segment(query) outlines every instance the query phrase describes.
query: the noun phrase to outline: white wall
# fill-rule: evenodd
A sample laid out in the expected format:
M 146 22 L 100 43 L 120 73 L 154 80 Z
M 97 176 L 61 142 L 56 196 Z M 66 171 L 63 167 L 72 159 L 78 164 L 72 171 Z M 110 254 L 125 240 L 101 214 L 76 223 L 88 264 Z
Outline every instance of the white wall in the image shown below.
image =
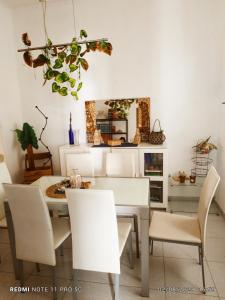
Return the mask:
M 76 19 L 78 28 L 86 28 L 90 38 L 108 37 L 114 46 L 112 57 L 101 54 L 90 54 L 88 59 L 90 63 L 90 70 L 83 74 L 84 88 L 80 96 L 80 100 L 76 103 L 69 97 L 64 98 L 51 93 L 48 87 L 41 87 L 42 81 L 42 70 L 33 71 L 24 65 L 21 54 L 17 55 L 24 119 L 34 125 L 37 131 L 41 130 L 42 124 L 42 119 L 33 106 L 38 105 L 49 116 L 49 123 L 46 133 L 46 140 L 54 154 L 54 165 L 59 172 L 58 146 L 68 142 L 67 132 L 69 119 L 69 111 L 73 112 L 73 128 L 81 128 L 81 141 L 85 141 L 85 124 L 84 101 L 90 99 L 97 99 L 139 97 L 151 96 L 151 125 L 156 117 L 160 118 L 162 126 L 166 133 L 169 152 L 169 171 L 173 173 L 179 170 L 184 170 L 189 173 L 191 168 L 192 145 L 200 138 L 212 136 L 215 143 L 217 139 L 218 100 L 220 79 L 222 74 L 221 61 L 224 51 L 223 47 L 225 8 L 225 2 L 220 0 L 116 0 L 76 0 Z M 70 41 L 73 35 L 73 21 L 71 1 L 67 0 L 49 2 L 48 7 L 47 20 L 48 32 L 54 42 L 65 42 Z M 34 45 L 42 44 L 44 39 L 41 8 L 39 3 L 15 8 L 13 14 L 16 31 L 16 45 L 21 47 L 20 36 L 24 31 L 29 33 Z
M 22 122 L 20 95 L 17 74 L 17 65 L 15 57 L 15 51 L 16 47 L 14 41 L 14 29 L 10 10 L 0 1 L 0 67 L 0 137 L 1 151 L 4 151 L 6 162 L 13 180 L 14 181 L 22 181 L 21 173 L 22 163 L 20 147 L 16 141 L 16 137 L 13 131 L 16 128 L 20 127 Z

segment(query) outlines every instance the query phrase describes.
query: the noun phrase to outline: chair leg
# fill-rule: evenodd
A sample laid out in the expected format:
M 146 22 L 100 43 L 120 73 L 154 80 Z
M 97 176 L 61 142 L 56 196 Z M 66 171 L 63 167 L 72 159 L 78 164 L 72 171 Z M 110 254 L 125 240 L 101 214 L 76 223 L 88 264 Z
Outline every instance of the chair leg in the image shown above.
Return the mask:
M 204 257 L 202 245 L 198 248 L 200 248 L 200 256 L 201 260 L 202 272 L 203 289 L 203 293 L 205 294 L 206 292 L 205 281 L 204 266 L 203 255 Z
M 199 260 L 199 265 L 201 265 L 201 251 L 200 246 L 198 246 Z
M 39 272 L 40 272 L 40 267 L 39 263 L 36 263 L 36 271 Z
M 56 268 L 54 265 L 52 268 L 53 283 L 53 300 L 57 300 L 57 293 L 58 295 L 57 291 L 57 287 L 56 272 Z
M 79 287 L 78 282 L 78 270 L 73 270 L 73 289 L 74 287 L 73 296 L 73 300 L 78 300 Z
M 153 240 L 150 240 L 150 244 L 151 248 L 150 254 L 153 255 Z
M 133 254 L 132 239 L 132 233 L 130 230 L 129 239 L 128 237 L 129 241 L 129 256 L 130 268 L 133 269 L 134 267 Z
M 63 244 L 61 244 L 60 249 L 60 256 L 64 256 L 64 251 Z
M 114 287 L 115 291 L 115 298 L 113 299 L 118 300 L 119 300 L 119 292 L 120 284 L 119 279 L 120 275 L 119 274 L 115 274 L 115 289 Z
M 134 224 L 134 229 L 136 237 L 136 255 L 138 259 L 140 257 L 139 244 L 139 239 L 138 224 L 138 220 L 137 215 L 135 215 L 133 216 Z
M 24 287 L 24 275 L 23 264 L 23 260 L 18 260 L 18 266 L 20 277 L 20 286 L 23 287 Z

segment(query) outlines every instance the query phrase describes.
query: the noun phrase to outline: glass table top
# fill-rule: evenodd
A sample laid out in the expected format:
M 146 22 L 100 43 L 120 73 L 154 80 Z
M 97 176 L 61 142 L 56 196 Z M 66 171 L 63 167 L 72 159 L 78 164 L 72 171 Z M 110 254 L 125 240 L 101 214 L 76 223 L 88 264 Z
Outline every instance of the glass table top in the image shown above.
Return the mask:
M 115 205 L 128 206 L 149 207 L 149 178 L 128 178 L 106 177 L 92 177 L 90 178 L 82 177 L 83 181 L 92 181 L 92 189 L 101 190 L 113 190 L 115 199 Z M 67 202 L 66 198 L 61 199 L 51 198 L 46 195 L 46 189 L 50 186 L 57 183 L 61 182 L 66 177 L 58 176 L 44 176 L 31 184 L 33 185 L 39 185 L 46 200 L 47 204 L 66 204 Z

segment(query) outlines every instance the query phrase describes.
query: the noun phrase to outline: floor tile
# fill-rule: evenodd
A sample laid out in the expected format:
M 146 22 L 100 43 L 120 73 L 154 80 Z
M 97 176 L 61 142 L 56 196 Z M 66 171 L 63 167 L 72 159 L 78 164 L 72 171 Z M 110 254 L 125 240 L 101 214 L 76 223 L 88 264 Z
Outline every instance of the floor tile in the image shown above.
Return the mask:
M 214 281 L 220 297 L 225 297 L 225 263 L 209 262 L 209 268 L 210 270 Z
M 154 241 L 153 252 L 153 256 L 158 256 L 162 257 L 163 255 L 163 244 L 165 243 L 161 242 Z
M 30 276 L 30 278 L 29 279 L 25 281 L 25 287 L 28 287 L 29 289 L 30 290 L 24 293 L 15 293 L 13 300 L 42 300 L 53 299 L 52 290 L 53 286 L 52 284 L 52 280 L 46 277 L 34 276 Z M 68 286 L 71 286 L 71 282 L 69 281 L 57 279 L 58 296 L 58 299 L 60 300 L 65 296 L 65 292 L 64 292 Z M 19 286 L 19 284 L 16 285 Z
M 208 219 L 206 232 L 207 236 L 207 237 L 212 238 L 221 238 L 225 239 L 225 221 L 223 219 L 219 218 L 217 220 L 215 219 Z
M 10 288 L 14 286 L 16 283 L 16 281 L 14 277 L 14 274 L 10 273 L 0 272 L 0 299 L 8 300 L 12 300 L 11 299 L 14 295 L 10 290 Z
M 206 258 L 209 262 L 210 261 L 225 262 L 225 239 L 215 238 L 207 238 L 206 241 L 206 248 L 205 252 Z
M 216 297 L 204 295 L 195 295 L 191 294 L 175 293 L 166 293 L 166 300 L 220 300 L 219 297 Z
M 107 284 L 84 282 L 80 281 L 79 284 L 81 288 L 81 291 L 79 295 L 79 300 L 112 300 L 113 298 L 113 286 L 111 286 Z M 120 299 L 123 300 L 138 300 L 149 299 L 141 297 L 141 290 L 140 288 L 130 287 L 124 287 L 122 284 L 120 287 Z M 159 292 L 158 290 L 154 290 L 150 289 L 150 298 L 152 299 L 165 300 L 165 293 Z M 63 300 L 72 300 L 72 293 L 68 293 L 64 296 Z
M 173 243 L 164 243 L 163 246 L 164 253 L 164 257 L 179 258 L 188 259 L 192 259 L 196 260 L 197 263 L 198 261 L 198 247 L 194 246 L 185 245 Z
M 195 260 L 180 259 L 170 258 L 164 258 L 165 266 L 165 279 L 166 287 L 171 288 L 187 288 L 186 292 L 194 294 L 201 294 L 202 283 L 202 279 L 201 266 L 197 264 Z M 205 270 L 206 288 L 212 288 L 214 291 L 206 293 L 209 295 L 218 296 L 216 291 L 215 286 L 211 277 L 207 264 L 205 262 Z

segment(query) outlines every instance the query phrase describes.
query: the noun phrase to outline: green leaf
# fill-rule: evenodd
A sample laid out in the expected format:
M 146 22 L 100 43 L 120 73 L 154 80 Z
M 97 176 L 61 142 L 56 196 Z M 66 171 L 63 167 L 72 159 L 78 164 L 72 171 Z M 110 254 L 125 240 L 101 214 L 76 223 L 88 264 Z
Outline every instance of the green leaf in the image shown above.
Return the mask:
M 69 65 L 70 71 L 71 72 L 75 72 L 73 71 L 77 70 L 78 66 L 74 65 L 76 64 L 71 64 Z
M 60 91 L 58 91 L 61 96 L 65 96 L 68 95 L 68 91 L 67 87 L 63 87 L 58 90 Z
M 76 80 L 74 78 L 70 78 L 69 80 L 71 88 L 74 88 L 76 83 Z
M 50 80 L 55 77 L 54 72 L 50 67 L 44 75 L 44 78 L 48 80 Z
M 54 69 L 58 69 L 62 67 L 63 65 L 63 61 L 59 58 L 55 60 L 55 63 L 53 67 Z
M 63 73 L 59 73 L 55 78 L 55 81 L 58 83 L 62 83 L 68 81 L 70 77 L 69 76 L 66 72 L 61 72 Z
M 71 94 L 76 100 L 80 99 L 78 97 L 78 95 L 76 91 L 72 91 Z
M 82 87 L 83 83 L 81 82 L 80 82 L 77 88 L 77 93 Z
M 71 44 L 71 53 L 73 54 L 77 54 L 78 52 L 78 44 L 74 42 Z
M 26 150 L 29 144 L 31 144 L 34 148 L 38 149 L 38 141 L 34 130 L 32 126 L 27 123 L 24 123 L 23 126 L 23 130 L 17 129 L 15 131 L 17 135 L 18 140 L 20 143 L 23 150 Z
M 52 46 L 52 42 L 48 37 L 47 44 L 48 47 Z
M 80 37 L 81 39 L 84 38 L 82 37 L 87 38 L 87 32 L 86 31 L 82 29 L 81 31 L 80 29 Z
M 65 52 L 63 51 L 59 53 L 58 52 L 58 56 L 63 62 L 66 57 L 67 57 Z
M 60 90 L 60 86 L 56 84 L 58 83 L 54 82 L 53 81 L 52 88 L 52 92 L 55 93 L 53 92 L 58 92 Z

